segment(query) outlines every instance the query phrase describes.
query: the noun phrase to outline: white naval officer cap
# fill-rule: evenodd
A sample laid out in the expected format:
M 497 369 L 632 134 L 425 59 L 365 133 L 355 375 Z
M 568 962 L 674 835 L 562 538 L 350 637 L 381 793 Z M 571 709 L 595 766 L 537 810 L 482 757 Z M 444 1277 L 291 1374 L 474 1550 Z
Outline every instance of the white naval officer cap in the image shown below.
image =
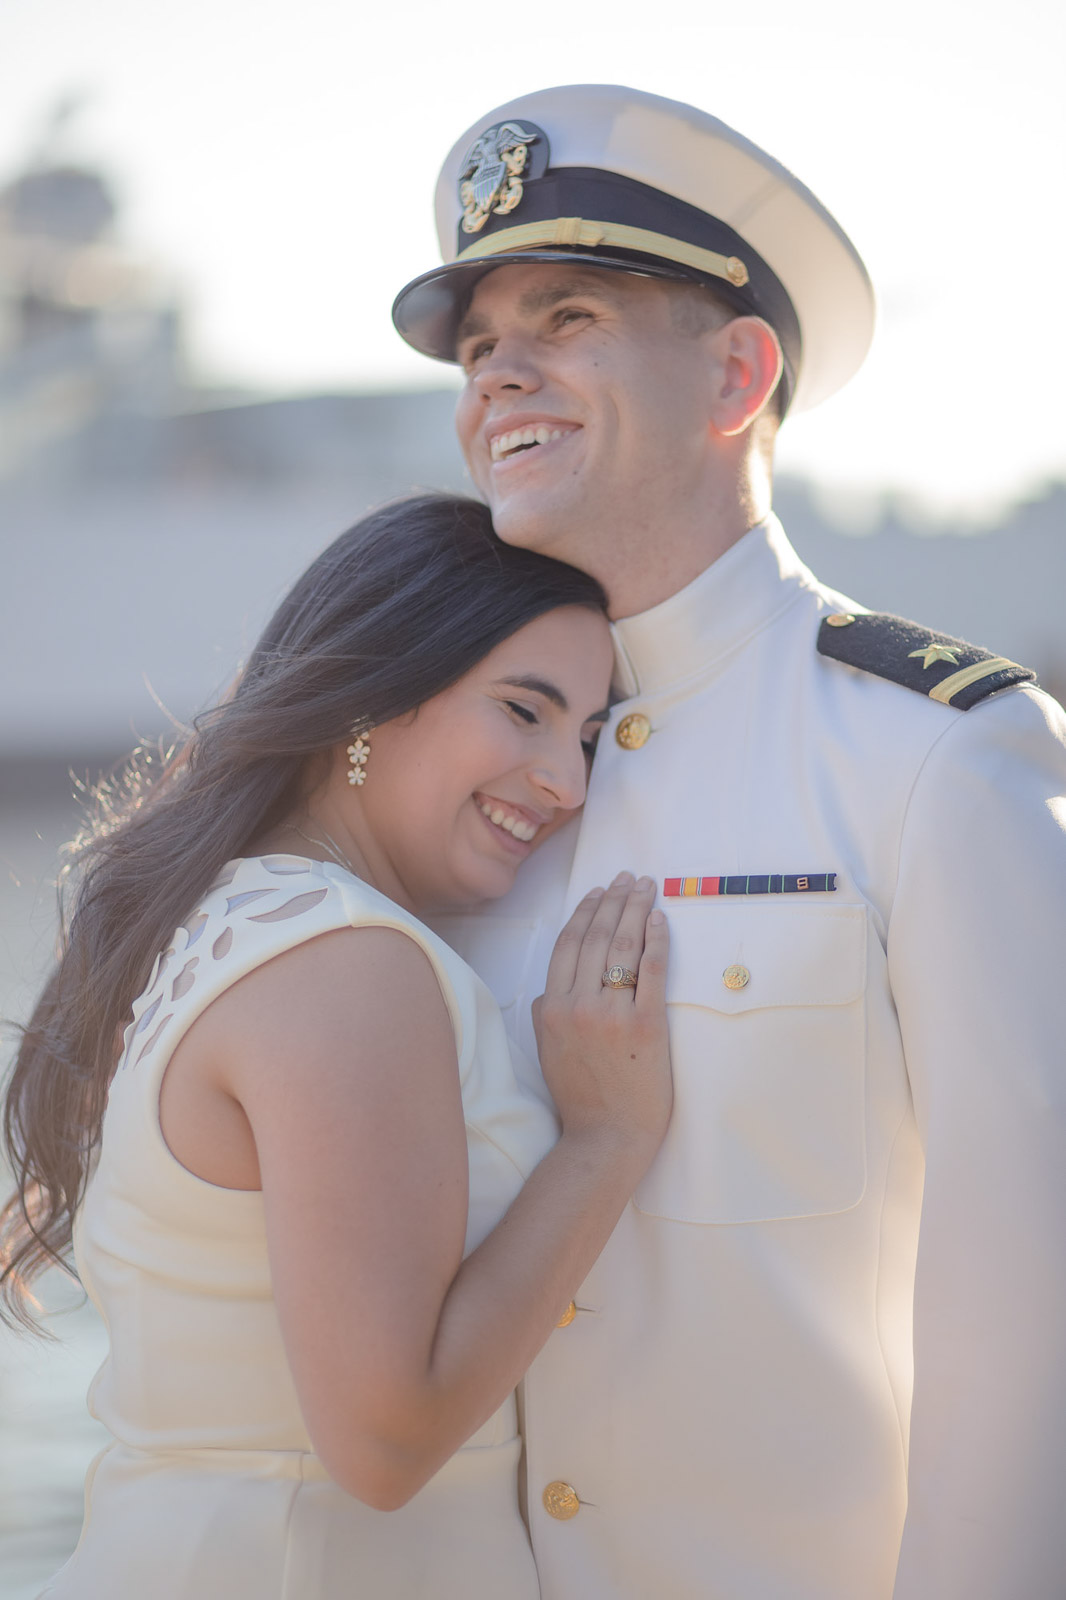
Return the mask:
M 862 365 L 874 331 L 874 297 L 868 274 L 855 248 L 825 207 L 784 166 L 718 119 L 684 103 L 614 85 L 576 85 L 547 89 L 510 101 L 481 118 L 457 141 L 444 163 L 436 189 L 436 218 L 443 264 L 408 283 L 395 300 L 392 317 L 401 336 L 419 352 L 453 362 L 458 325 L 477 279 L 510 262 L 567 262 L 578 256 L 606 269 L 706 283 L 739 313 L 760 315 L 774 328 L 784 350 L 786 401 L 795 410 L 810 409 L 842 387 Z

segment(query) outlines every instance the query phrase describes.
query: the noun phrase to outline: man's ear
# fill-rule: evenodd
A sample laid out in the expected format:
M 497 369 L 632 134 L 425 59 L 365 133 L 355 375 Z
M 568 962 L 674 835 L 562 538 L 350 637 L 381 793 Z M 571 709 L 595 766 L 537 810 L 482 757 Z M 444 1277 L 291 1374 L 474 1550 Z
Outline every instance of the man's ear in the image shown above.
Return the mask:
M 718 375 L 710 419 L 715 431 L 726 437 L 738 435 L 751 425 L 767 405 L 779 382 L 783 368 L 782 352 L 777 336 L 766 322 L 755 316 L 741 316 L 726 323 L 714 332 L 713 339 Z

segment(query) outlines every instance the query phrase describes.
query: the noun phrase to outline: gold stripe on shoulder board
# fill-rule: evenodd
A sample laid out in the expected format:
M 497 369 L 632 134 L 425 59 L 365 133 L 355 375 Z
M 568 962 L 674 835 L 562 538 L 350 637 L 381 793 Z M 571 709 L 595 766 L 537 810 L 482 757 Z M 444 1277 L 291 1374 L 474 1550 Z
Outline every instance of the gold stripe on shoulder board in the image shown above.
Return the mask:
M 929 697 L 945 704 L 950 704 L 953 697 L 967 687 L 1005 669 L 1016 668 L 1018 664 L 1006 658 L 995 657 L 988 660 L 983 660 L 950 675 L 929 691 Z

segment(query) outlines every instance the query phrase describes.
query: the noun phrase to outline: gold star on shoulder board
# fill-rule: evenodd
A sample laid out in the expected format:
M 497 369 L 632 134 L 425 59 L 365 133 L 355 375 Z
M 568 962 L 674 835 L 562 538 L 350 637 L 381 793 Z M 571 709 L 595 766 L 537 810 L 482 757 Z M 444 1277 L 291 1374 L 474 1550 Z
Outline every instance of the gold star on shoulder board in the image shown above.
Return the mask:
M 957 653 L 947 646 L 933 642 L 923 649 L 918 649 L 909 653 L 909 658 L 923 658 L 923 669 L 928 669 L 932 664 L 943 661 L 958 665 Z

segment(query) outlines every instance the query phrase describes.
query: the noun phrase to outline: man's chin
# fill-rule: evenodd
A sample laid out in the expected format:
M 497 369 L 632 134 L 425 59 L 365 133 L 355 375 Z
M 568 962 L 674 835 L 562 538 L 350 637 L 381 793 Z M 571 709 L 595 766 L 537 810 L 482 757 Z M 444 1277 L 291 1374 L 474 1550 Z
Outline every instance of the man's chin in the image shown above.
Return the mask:
M 494 529 L 501 540 L 515 547 L 535 550 L 560 560 L 575 560 L 571 550 L 577 543 L 573 536 L 575 527 L 579 525 L 573 512 L 541 501 L 535 503 L 525 496 L 516 496 L 494 503 L 489 500 Z
M 530 507 L 518 504 L 515 499 L 499 500 L 487 495 L 492 517 L 493 527 L 499 538 L 511 545 L 524 548 L 536 548 L 539 543 L 540 524 L 543 519 L 533 514 Z

